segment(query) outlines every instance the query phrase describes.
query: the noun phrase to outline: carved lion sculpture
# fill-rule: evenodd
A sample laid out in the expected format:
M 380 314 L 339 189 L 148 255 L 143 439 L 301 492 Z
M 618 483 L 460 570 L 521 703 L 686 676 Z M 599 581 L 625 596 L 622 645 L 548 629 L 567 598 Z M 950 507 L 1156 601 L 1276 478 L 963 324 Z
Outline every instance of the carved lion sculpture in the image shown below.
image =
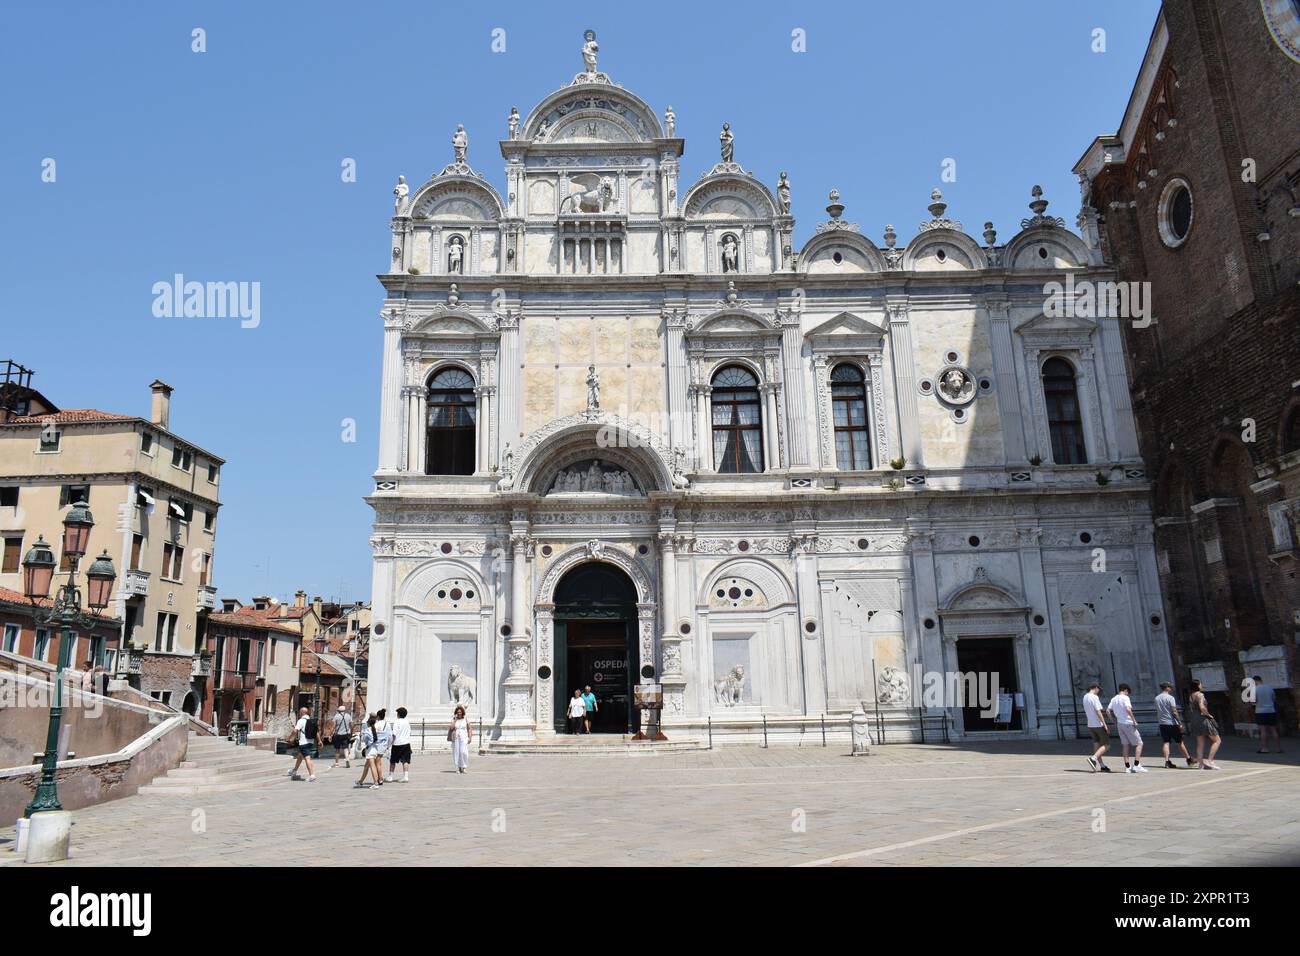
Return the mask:
M 460 666 L 452 664 L 449 670 L 448 677 L 448 691 L 453 703 L 468 706 L 476 698 L 476 679 L 464 674 Z
M 746 679 L 745 670 L 742 665 L 735 665 L 725 677 L 715 680 L 714 684 L 715 698 L 718 703 L 727 706 L 734 706 L 742 701 L 744 684 Z
M 614 195 L 614 189 L 612 181 L 607 178 L 602 178 L 596 188 L 574 193 L 564 198 L 561 204 L 561 213 L 581 212 L 590 213 L 601 213 L 607 211 L 612 203 Z

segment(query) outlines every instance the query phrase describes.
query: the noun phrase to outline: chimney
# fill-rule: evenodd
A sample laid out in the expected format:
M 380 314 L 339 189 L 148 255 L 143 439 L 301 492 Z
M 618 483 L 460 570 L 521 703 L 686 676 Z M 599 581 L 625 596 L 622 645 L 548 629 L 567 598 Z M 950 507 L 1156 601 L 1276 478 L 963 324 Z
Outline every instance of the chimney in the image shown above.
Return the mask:
M 319 596 L 315 596 L 312 602 L 312 606 L 318 618 L 322 617 L 322 598 Z
M 298 590 L 295 594 L 295 598 L 293 608 L 301 608 L 305 607 L 306 601 L 306 594 L 305 590 Z
M 159 379 L 155 379 L 150 385 L 152 394 L 150 422 L 164 429 L 169 429 L 170 399 L 173 389 Z

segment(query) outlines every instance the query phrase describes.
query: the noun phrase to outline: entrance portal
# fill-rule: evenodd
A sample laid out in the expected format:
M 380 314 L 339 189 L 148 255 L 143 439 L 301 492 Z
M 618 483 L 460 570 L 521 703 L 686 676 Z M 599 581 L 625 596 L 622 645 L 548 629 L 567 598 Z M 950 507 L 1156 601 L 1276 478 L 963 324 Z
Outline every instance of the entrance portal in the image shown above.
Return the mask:
M 612 565 L 598 562 L 583 564 L 566 573 L 555 588 L 555 706 L 554 719 L 557 732 L 567 731 L 566 712 L 574 691 L 590 686 L 597 699 L 597 710 L 592 719 L 592 732 L 623 733 L 633 729 L 634 713 L 631 706 L 631 683 L 640 666 L 636 642 L 636 588 L 624 572 Z
M 1022 710 L 1014 706 L 1018 688 L 1013 641 L 1009 638 L 966 638 L 957 642 L 958 669 L 964 674 L 974 673 L 978 675 L 978 687 L 992 691 L 995 716 L 986 716 L 986 711 L 975 701 L 962 701 L 963 726 L 965 731 L 1021 730 Z M 999 723 L 999 718 L 1008 716 L 997 712 L 1001 695 L 1010 695 L 1012 704 L 1008 723 Z

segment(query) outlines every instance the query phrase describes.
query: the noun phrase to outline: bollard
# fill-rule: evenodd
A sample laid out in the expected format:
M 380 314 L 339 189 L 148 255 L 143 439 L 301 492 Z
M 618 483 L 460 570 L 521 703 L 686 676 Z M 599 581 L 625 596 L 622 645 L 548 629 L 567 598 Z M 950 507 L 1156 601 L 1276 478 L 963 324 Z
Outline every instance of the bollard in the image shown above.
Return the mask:
M 68 856 L 72 815 L 69 811 L 57 810 L 35 812 L 30 818 L 25 859 L 27 863 L 45 863 L 66 860 Z

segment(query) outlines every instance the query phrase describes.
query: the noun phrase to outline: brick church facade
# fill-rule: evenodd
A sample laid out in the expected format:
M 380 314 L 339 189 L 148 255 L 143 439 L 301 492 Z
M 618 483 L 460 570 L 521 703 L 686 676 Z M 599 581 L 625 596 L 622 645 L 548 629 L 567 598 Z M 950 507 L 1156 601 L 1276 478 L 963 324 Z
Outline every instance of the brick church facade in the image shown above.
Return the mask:
M 1083 230 L 1095 230 L 1104 254 L 1123 280 L 1147 283 L 1154 322 L 1122 322 L 1144 459 L 1155 482 L 1156 547 L 1177 679 L 1183 692 L 1191 678 L 1202 679 L 1225 731 L 1253 732 L 1253 709 L 1243 697 L 1243 681 L 1258 673 L 1277 688 L 1283 733 L 1296 731 L 1297 701 L 1292 685 L 1300 620 L 1300 583 L 1297 579 L 1297 522 L 1300 518 L 1300 108 L 1300 4 L 1288 0 L 1223 5 L 1209 0 L 1189 0 L 1163 8 L 1118 134 L 1096 138 L 1076 167 L 1084 195 Z

